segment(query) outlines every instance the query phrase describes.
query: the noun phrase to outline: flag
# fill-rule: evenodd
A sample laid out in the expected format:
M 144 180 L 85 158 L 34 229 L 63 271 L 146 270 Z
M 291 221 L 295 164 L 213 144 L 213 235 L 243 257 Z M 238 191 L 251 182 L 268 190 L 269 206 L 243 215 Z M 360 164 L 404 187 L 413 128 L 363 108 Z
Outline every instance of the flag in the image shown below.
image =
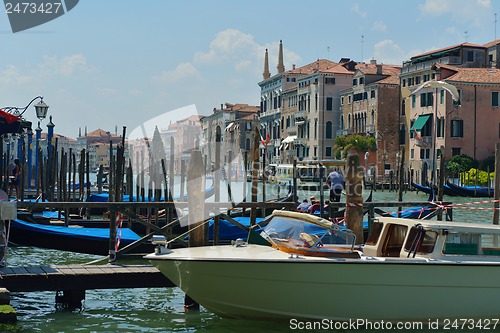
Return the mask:
M 421 147 L 425 147 L 424 148 L 429 146 L 427 142 L 423 139 L 419 132 L 415 129 L 414 130 L 415 139 L 417 140 L 417 146 Z
M 1 109 L 0 110 L 0 117 L 4 117 L 7 123 L 7 124 L 11 124 L 15 122 L 16 121 L 20 120 L 20 117 L 16 116 Z
M 267 147 L 267 145 L 270 141 L 271 140 L 270 135 L 271 134 L 267 133 L 266 138 L 265 140 L 261 135 L 261 144 L 265 147 Z

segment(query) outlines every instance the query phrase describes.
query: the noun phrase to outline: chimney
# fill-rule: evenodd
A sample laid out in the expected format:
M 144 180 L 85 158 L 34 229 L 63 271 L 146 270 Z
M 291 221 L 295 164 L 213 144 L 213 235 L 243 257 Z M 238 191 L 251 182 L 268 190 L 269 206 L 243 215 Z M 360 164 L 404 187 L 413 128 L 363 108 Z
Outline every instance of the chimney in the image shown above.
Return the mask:
M 376 64 L 376 73 L 377 75 L 381 75 L 382 73 L 382 64 Z
M 293 71 L 296 67 L 296 65 L 294 64 L 292 64 L 292 69 Z
M 266 48 L 265 53 L 264 66 L 263 79 L 265 80 L 270 78 L 269 66 L 268 57 L 268 51 Z
M 374 65 L 378 64 L 377 63 L 376 59 L 371 58 L 373 59 L 370 60 L 370 64 Z
M 283 47 L 282 40 L 280 40 L 279 50 L 278 61 L 277 69 L 279 74 L 283 73 L 285 71 L 284 67 L 283 56 Z

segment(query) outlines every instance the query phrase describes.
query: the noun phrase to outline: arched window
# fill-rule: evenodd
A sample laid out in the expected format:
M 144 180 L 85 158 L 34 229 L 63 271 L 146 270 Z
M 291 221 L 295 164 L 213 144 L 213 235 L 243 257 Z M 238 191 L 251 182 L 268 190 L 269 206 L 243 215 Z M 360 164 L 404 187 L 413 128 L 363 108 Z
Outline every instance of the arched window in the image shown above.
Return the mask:
M 251 140 L 250 142 L 250 138 L 246 138 L 245 143 L 245 150 L 249 150 L 251 149 L 250 144 Z
M 328 139 L 332 139 L 333 135 L 332 121 L 331 123 L 331 121 L 327 121 L 326 124 L 326 133 L 325 138 Z

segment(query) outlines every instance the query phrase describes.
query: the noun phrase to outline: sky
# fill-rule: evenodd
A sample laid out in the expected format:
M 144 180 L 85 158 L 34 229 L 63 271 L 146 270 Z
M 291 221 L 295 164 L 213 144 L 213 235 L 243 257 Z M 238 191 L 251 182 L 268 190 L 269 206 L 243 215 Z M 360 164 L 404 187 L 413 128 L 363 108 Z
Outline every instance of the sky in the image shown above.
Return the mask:
M 500 14 L 500 0 L 358 0 L 353 1 L 317 0 L 313 2 L 292 0 L 147 0 L 81 0 L 72 10 L 51 21 L 28 30 L 13 33 L 6 13 L 0 13 L 0 108 L 7 106 L 24 107 L 34 96 L 43 95 L 58 134 L 76 138 L 80 131 L 100 129 L 121 134 L 124 125 L 129 132 L 151 119 L 172 110 L 195 105 L 198 114 L 207 115 L 224 102 L 259 105 L 265 48 L 269 50 L 270 74 L 275 75 L 279 41 L 283 40 L 285 70 L 305 65 L 320 58 L 335 61 L 345 58 L 367 62 L 374 58 L 379 63 L 400 65 L 414 55 L 465 42 L 483 44 L 496 39 L 496 13 Z M 34 108 L 30 107 L 24 115 L 27 120 L 37 122 Z M 157 127 L 164 130 L 169 124 L 161 123 Z M 47 118 L 40 126 L 46 131 Z

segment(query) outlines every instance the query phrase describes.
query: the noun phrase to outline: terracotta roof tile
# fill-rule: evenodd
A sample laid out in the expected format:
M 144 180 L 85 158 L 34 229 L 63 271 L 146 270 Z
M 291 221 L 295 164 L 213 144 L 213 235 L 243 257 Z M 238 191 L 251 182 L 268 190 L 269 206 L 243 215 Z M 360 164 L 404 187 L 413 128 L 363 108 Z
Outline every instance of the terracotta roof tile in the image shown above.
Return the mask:
M 317 72 L 328 73 L 352 73 L 343 66 L 333 61 L 325 59 L 319 59 L 314 62 L 300 67 L 295 68 L 285 72 L 287 74 L 306 74 L 304 75 L 312 74 Z
M 484 47 L 488 48 L 494 46 L 498 44 L 500 44 L 500 39 L 495 39 L 497 40 L 494 40 L 490 42 L 483 45 Z
M 492 68 L 460 68 L 457 73 L 456 73 L 444 79 L 447 81 L 450 81 L 468 83 L 475 83 L 496 84 L 500 85 L 500 69 Z

